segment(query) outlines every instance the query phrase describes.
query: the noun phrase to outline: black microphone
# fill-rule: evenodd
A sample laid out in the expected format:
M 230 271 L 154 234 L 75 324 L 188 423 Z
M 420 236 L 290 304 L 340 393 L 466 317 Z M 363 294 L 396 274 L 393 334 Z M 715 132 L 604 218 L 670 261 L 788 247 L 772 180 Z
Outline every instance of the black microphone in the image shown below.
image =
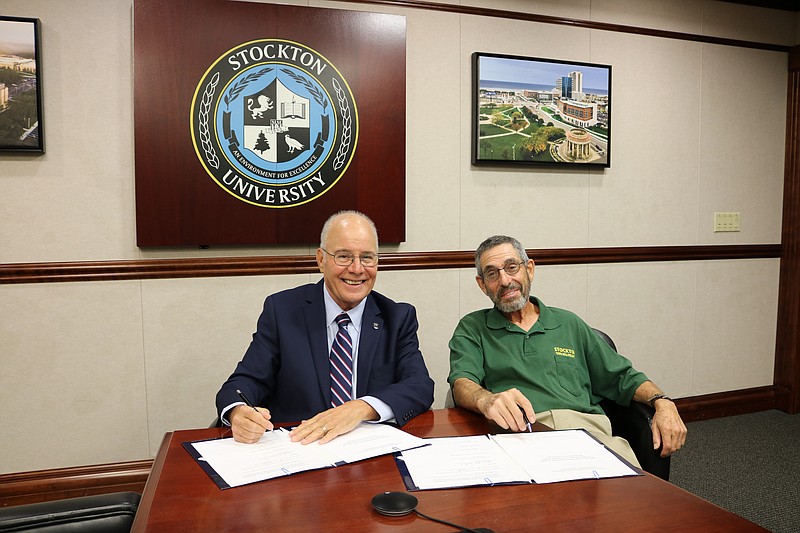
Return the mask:
M 426 519 L 446 525 L 457 528 L 461 531 L 472 533 L 494 533 L 491 529 L 483 528 L 472 529 L 443 520 L 431 517 L 422 513 L 416 508 L 418 504 L 418 499 L 410 493 L 404 492 L 384 492 L 376 495 L 372 498 L 372 507 L 379 513 L 388 516 L 404 516 L 414 512 L 419 516 Z
M 388 516 L 404 516 L 414 511 L 418 503 L 418 499 L 410 493 L 404 492 L 384 492 L 374 496 L 371 502 L 374 509 L 379 513 Z

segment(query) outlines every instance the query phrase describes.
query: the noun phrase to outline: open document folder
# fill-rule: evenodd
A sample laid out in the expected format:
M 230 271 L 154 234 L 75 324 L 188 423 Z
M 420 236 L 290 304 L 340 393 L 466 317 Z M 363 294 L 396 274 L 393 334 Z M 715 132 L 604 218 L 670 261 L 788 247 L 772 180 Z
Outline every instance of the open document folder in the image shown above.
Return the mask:
M 291 441 L 287 430 L 281 429 L 266 432 L 258 442 L 253 444 L 236 443 L 231 437 L 182 443 L 183 447 L 192 455 L 201 467 L 221 489 L 234 487 L 309 470 L 333 467 L 381 455 L 399 452 L 428 444 L 427 440 L 416 437 L 389 425 L 362 423 L 350 432 L 322 445 L 317 442 L 306 445 Z
M 403 451 L 394 457 L 408 490 L 423 490 L 486 485 L 532 483 L 547 483 L 583 479 L 602 478 L 640 475 L 627 463 L 584 430 L 577 429 L 541 432 L 425 439 L 431 446 Z

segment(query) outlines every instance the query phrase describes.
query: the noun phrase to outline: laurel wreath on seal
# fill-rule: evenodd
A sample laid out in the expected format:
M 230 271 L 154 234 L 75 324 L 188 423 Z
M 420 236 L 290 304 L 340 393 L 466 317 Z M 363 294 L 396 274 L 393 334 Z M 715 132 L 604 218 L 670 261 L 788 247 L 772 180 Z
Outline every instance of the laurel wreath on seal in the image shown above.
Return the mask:
M 215 73 L 211 80 L 206 86 L 202 97 L 198 114 L 199 123 L 198 128 L 202 148 L 205 153 L 207 162 L 215 169 L 219 169 L 219 160 L 211 143 L 208 121 L 209 111 L 211 107 L 215 90 L 219 80 L 219 73 Z
M 342 114 L 342 141 L 334 159 L 333 167 L 336 171 L 345 164 L 345 157 L 351 143 L 352 129 L 352 118 L 348 101 L 345 97 L 345 93 L 337 79 L 333 77 L 332 82 Z
M 328 103 L 324 96 L 324 94 L 307 79 L 304 77 L 288 69 L 281 69 L 281 71 L 288 75 L 298 83 L 304 86 L 322 108 L 324 113 L 327 107 Z
M 265 68 L 252 72 L 234 84 L 230 91 L 223 98 L 227 108 L 229 108 L 229 104 L 238 97 L 238 96 L 247 86 L 249 84 L 257 80 L 269 72 L 273 70 L 270 66 Z

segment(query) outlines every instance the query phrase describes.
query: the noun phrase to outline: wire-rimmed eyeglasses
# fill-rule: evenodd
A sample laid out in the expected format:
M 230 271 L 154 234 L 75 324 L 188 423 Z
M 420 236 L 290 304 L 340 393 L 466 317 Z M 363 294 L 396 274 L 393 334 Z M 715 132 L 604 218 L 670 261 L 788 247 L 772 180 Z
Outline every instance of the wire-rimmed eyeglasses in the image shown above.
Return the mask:
M 333 257 L 333 260 L 336 265 L 346 267 L 354 263 L 356 257 L 353 253 L 345 251 L 338 251 L 334 253 L 329 252 L 323 248 L 319 248 L 325 253 Z M 373 267 L 377 265 L 379 257 L 377 254 L 367 252 L 360 255 L 358 257 L 360 264 L 364 267 Z
M 526 262 L 522 261 L 520 262 L 513 262 L 506 264 L 503 268 L 488 267 L 483 270 L 482 278 L 486 281 L 493 282 L 499 279 L 500 271 L 505 271 L 510 277 L 516 274 Z

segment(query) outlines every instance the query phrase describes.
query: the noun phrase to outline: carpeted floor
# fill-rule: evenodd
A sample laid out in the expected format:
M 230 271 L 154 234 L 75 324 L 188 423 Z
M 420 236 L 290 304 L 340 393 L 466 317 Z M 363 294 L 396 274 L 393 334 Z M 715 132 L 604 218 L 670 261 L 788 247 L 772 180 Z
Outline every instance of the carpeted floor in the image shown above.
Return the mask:
M 674 455 L 671 462 L 670 482 L 721 507 L 777 533 L 800 533 L 800 414 L 791 415 L 775 410 L 689 423 L 687 441 L 683 449 Z

